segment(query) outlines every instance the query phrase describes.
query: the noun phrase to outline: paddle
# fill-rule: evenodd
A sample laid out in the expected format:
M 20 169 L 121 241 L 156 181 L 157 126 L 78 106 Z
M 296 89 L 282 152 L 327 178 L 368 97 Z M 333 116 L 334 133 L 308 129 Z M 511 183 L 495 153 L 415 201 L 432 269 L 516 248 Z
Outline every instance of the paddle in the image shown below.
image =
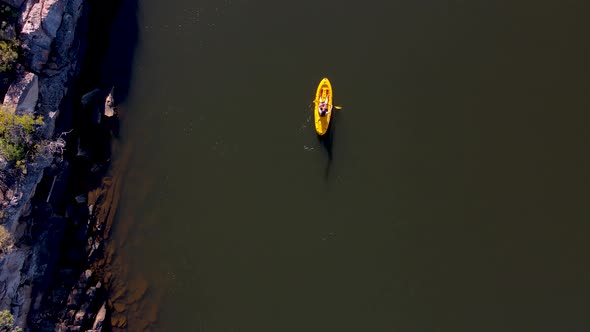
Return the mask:
M 332 105 L 333 107 L 334 108 L 338 110 L 341 110 L 343 107 L 342 106 Z M 314 103 L 314 104 L 318 102 L 316 101 L 311 102 Z

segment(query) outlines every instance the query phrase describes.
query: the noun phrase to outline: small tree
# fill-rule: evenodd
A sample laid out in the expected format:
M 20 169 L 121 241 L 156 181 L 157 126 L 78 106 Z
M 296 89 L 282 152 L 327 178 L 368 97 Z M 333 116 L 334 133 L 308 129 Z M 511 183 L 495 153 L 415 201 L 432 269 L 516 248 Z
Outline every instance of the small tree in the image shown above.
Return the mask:
M 0 72 L 3 72 L 11 70 L 14 64 L 18 58 L 18 43 L 14 38 L 9 40 L 0 40 Z
M 13 244 L 13 240 L 12 236 L 4 226 L 0 225 L 0 255 L 5 253 L 9 251 L 12 248 Z
M 14 318 L 7 309 L 3 311 L 0 311 L 0 332 L 22 332 L 22 329 L 19 327 L 15 327 L 14 324 Z
M 5 157 L 7 161 L 15 162 L 17 167 L 23 168 L 26 161 L 27 157 L 33 157 L 40 147 L 38 143 L 39 139 L 35 134 L 37 127 L 43 124 L 43 118 L 35 118 L 30 115 L 25 115 L 19 116 L 2 108 L 0 111 L 0 153 Z
M 8 5 L 0 3 L 0 73 L 6 72 L 11 70 L 18 59 L 20 51 L 20 42 L 15 38 L 14 27 L 19 14 L 18 10 Z

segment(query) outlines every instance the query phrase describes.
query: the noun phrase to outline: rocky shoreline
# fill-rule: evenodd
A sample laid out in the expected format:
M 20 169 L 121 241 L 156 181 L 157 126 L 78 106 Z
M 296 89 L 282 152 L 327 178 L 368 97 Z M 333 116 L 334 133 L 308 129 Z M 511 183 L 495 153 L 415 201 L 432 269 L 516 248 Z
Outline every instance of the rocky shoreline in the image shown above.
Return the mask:
M 63 139 L 66 150 L 56 158 L 42 158 L 26 165 L 26 174 L 16 180 L 3 183 L 0 200 L 3 217 L 0 223 L 14 238 L 10 250 L 0 253 L 0 310 L 9 310 L 16 319 L 16 324 L 30 331 L 104 331 L 126 327 L 125 308 L 112 302 L 111 290 L 116 278 L 111 267 L 113 251 L 106 245 L 116 208 L 120 177 L 111 169 L 112 138 L 117 137 L 118 124 L 116 103 L 128 88 L 120 83 L 129 77 L 113 79 L 113 74 L 105 79 L 99 69 L 109 54 L 104 51 L 116 14 L 122 10 L 134 10 L 123 0 L 115 0 L 99 3 L 81 0 L 0 0 L 21 12 L 14 31 L 21 43 L 22 53 L 14 79 L 7 90 L 3 105 L 19 114 L 42 115 L 45 123 L 41 129 L 48 139 Z M 127 290 L 119 288 L 113 294 L 120 298 Z M 127 49 L 121 61 L 131 62 Z M 140 298 L 146 290 L 146 285 L 140 292 Z

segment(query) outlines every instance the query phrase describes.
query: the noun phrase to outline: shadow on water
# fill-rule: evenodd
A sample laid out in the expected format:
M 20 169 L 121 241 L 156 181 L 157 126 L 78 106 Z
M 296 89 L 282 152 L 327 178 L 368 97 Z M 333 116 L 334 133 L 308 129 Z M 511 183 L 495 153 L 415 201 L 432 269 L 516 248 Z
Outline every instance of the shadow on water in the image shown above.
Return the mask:
M 116 104 L 121 104 L 126 101 L 130 87 L 134 56 L 139 32 L 137 16 L 138 8 L 138 0 L 109 0 L 105 1 L 90 1 L 87 11 L 87 43 L 81 73 L 77 83 L 77 88 L 73 97 L 75 103 L 80 109 L 74 112 L 72 119 L 74 128 L 79 129 L 70 140 L 71 146 L 69 150 L 76 154 L 76 161 L 82 163 L 103 165 L 111 159 L 111 137 L 119 137 L 119 117 L 107 117 L 102 114 L 98 114 L 100 120 L 96 121 L 96 111 L 102 111 L 103 107 L 83 107 L 79 102 L 82 96 L 96 89 L 100 90 L 94 101 L 94 105 L 103 105 L 107 96 L 113 88 L 114 99 Z M 90 185 L 95 188 L 100 185 L 102 176 L 96 176 Z M 79 178 L 88 178 L 80 174 Z
M 82 42 L 87 44 L 83 62 L 83 71 L 77 84 L 82 91 L 82 94 L 87 93 L 97 88 L 101 90 L 105 97 L 114 85 L 115 89 L 115 98 L 117 103 L 125 102 L 129 90 L 135 52 L 139 35 L 138 18 L 138 0 L 92 0 L 88 1 L 85 33 L 86 37 Z
M 332 116 L 328 130 L 325 135 L 321 136 L 317 136 L 319 142 L 326 154 L 327 160 L 325 170 L 325 174 L 326 181 L 329 177 L 331 168 L 333 160 L 333 153 L 334 135 L 336 124 L 337 113 L 335 111 Z
M 119 103 L 125 102 L 129 93 L 133 64 L 134 56 L 139 33 L 137 16 L 138 12 L 138 0 L 123 0 L 120 9 L 114 19 L 110 33 L 109 40 L 109 46 L 106 52 L 102 68 L 102 78 L 101 85 L 108 89 L 114 85 L 114 99 Z
M 42 234 L 45 228 L 51 229 L 59 226 L 61 237 L 69 240 L 58 242 L 58 236 L 49 245 L 61 247 L 62 255 L 47 257 L 46 276 L 33 286 L 33 299 L 39 294 L 44 294 L 38 310 L 30 316 L 32 330 L 55 330 L 58 322 L 67 320 L 62 311 L 70 291 L 76 283 L 81 272 L 88 268 L 89 263 L 101 260 L 104 248 L 97 250 L 90 259 L 87 252 L 88 237 L 106 236 L 87 229 L 89 216 L 86 204 L 77 204 L 73 197 L 88 197 L 88 193 L 101 186 L 103 178 L 110 169 L 112 138 L 118 136 L 118 117 L 107 117 L 102 114 L 100 107 L 84 107 L 81 101 L 82 96 L 94 90 L 100 90 L 94 105 L 103 105 L 106 97 L 114 86 L 115 103 L 120 104 L 126 101 L 130 87 L 134 56 L 139 31 L 137 18 L 138 0 L 90 0 L 85 5 L 76 32 L 80 39 L 79 56 L 81 65 L 79 74 L 69 88 L 60 105 L 60 115 L 56 122 L 55 133 L 67 132 L 64 169 L 53 189 L 54 194 L 49 202 L 52 206 L 45 206 L 45 197 L 35 203 L 52 210 L 60 224 L 48 222 L 36 228 L 31 232 Z M 83 320 L 82 330 L 91 329 L 92 320 Z M 104 302 L 98 300 L 91 305 L 99 305 Z M 102 291 L 97 298 L 108 295 Z M 51 180 L 48 172 L 45 181 Z

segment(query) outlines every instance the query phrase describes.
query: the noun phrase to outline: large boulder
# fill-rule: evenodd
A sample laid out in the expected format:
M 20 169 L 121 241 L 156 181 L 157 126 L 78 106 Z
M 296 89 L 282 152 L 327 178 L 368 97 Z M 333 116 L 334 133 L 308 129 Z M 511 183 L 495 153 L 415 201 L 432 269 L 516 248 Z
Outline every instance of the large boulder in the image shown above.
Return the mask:
M 34 112 L 39 96 L 39 87 L 37 75 L 29 72 L 24 72 L 18 76 L 13 84 L 11 84 L 5 96 L 3 105 L 18 114 L 30 114 Z

